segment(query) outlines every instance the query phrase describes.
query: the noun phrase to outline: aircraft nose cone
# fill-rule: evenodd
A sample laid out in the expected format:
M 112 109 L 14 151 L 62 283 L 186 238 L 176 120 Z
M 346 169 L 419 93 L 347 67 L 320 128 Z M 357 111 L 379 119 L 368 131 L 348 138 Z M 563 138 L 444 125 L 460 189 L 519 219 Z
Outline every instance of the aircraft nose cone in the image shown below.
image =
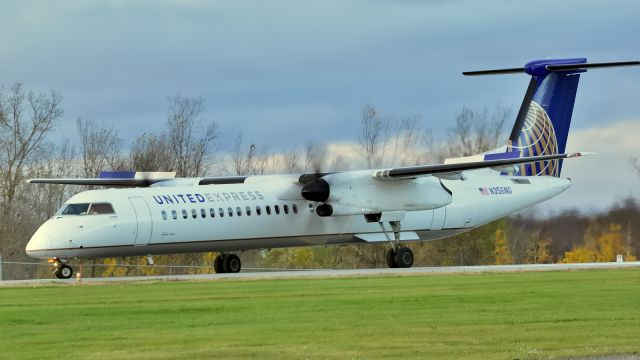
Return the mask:
M 36 231 L 27 244 L 25 250 L 27 254 L 32 257 L 43 257 L 39 255 L 47 250 L 49 246 L 49 237 L 47 233 L 47 223 L 45 223 Z

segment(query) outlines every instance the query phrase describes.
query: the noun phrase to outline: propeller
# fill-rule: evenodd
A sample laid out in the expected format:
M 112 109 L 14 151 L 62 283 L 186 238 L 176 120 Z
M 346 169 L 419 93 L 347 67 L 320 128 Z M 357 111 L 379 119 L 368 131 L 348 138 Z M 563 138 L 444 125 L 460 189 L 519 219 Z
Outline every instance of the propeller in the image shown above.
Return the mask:
M 314 144 L 307 144 L 306 151 L 306 162 L 313 168 L 314 172 L 303 174 L 299 177 L 298 182 L 303 185 L 301 192 L 302 197 L 307 200 L 317 202 L 324 202 L 329 198 L 330 192 L 330 187 L 328 182 L 323 178 L 331 173 L 322 171 L 326 156 L 326 146 Z

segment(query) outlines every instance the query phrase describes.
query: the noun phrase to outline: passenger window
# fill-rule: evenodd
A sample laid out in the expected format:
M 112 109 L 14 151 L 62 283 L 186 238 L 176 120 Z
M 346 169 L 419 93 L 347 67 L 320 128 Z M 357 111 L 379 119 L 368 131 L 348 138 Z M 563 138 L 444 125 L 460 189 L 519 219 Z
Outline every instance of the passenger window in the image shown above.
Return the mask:
M 242 214 L 241 208 L 240 207 L 236 207 L 236 214 L 239 216 L 243 215 Z
M 251 215 L 251 209 L 248 205 L 245 210 L 246 210 L 246 215 L 249 216 Z
M 233 209 L 230 207 L 227 208 L 229 217 L 232 217 L 233 215 Z
M 201 216 L 202 218 L 206 218 L 206 211 L 205 209 L 201 209 Z
M 197 211 L 194 209 L 192 209 L 192 216 L 195 220 L 197 217 Z
M 210 208 L 210 214 L 211 218 L 215 218 L 215 210 L 214 208 Z
M 264 208 L 266 209 L 266 213 L 267 215 L 271 215 L 271 209 L 269 205 L 268 205 Z
M 165 210 L 162 210 L 161 212 L 162 218 L 163 220 L 167 220 L 167 214 Z
M 172 210 L 172 217 L 175 221 L 177 218 L 177 212 L 174 210 Z
M 289 212 L 289 210 L 288 205 L 283 205 L 283 209 L 285 214 L 288 214 Z
M 296 204 L 293 204 L 292 207 L 293 213 L 296 214 L 298 213 L 298 209 Z
M 223 208 L 219 208 L 219 214 L 221 218 L 224 217 L 224 210 Z
M 280 209 L 279 205 L 275 205 L 274 207 L 275 211 L 276 214 L 280 214 Z
M 260 216 L 261 214 L 261 208 L 260 206 L 256 206 L 256 215 Z
M 188 218 L 188 214 L 186 210 L 184 208 L 182 211 L 183 219 L 187 219 Z

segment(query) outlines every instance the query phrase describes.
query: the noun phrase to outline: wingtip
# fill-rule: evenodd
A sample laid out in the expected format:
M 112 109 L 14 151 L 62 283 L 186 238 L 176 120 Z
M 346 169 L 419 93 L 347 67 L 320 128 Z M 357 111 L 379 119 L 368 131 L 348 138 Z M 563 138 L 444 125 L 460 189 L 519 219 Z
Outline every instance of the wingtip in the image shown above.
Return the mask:
M 593 152 L 574 152 L 576 153 L 571 153 L 566 157 L 570 158 L 575 157 L 588 156 L 593 155 L 597 155 L 597 153 Z

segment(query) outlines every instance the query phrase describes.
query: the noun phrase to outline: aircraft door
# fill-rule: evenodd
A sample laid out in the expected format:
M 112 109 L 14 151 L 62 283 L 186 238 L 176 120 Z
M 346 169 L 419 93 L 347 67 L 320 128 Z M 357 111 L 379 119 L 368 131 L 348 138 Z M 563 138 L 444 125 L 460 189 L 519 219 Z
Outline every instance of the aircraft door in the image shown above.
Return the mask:
M 134 210 L 137 222 L 136 235 L 134 245 L 138 246 L 143 245 L 148 245 L 151 238 L 153 227 L 152 219 L 150 210 L 148 205 L 145 200 L 141 197 L 130 197 L 129 200 Z

